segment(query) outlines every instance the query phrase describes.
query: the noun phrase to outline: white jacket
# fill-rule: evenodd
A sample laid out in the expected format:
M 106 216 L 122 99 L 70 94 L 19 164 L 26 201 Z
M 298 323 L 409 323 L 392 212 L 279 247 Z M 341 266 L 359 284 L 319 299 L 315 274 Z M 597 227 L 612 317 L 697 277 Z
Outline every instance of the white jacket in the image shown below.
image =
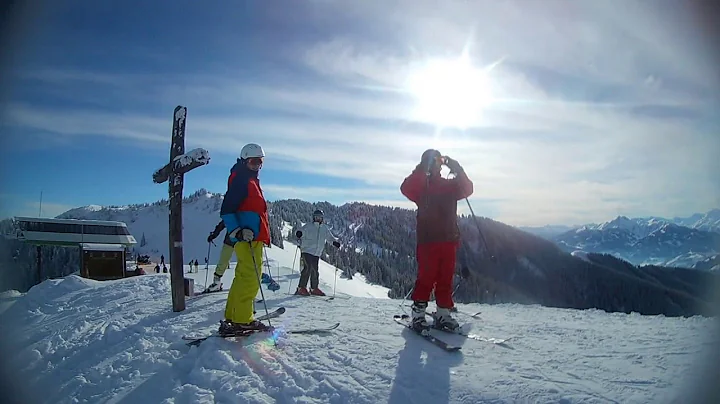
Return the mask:
M 320 257 L 323 251 L 326 241 L 338 241 L 338 239 L 334 236 L 326 225 L 316 222 L 309 222 L 297 229 L 302 232 L 302 236 L 300 240 L 300 244 L 301 252 Z

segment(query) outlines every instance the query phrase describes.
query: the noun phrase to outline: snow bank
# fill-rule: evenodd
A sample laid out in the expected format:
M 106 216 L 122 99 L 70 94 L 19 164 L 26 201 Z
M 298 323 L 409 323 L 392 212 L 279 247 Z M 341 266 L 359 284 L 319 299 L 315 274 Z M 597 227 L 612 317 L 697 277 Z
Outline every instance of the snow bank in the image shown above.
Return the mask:
M 4 345 L 3 362 L 17 378 L 16 385 L 36 394 L 24 402 L 53 403 L 101 402 L 106 403 L 258 403 L 281 402 L 329 403 L 562 402 L 665 402 L 678 398 L 686 399 L 684 384 L 703 374 L 702 362 L 711 350 L 713 319 L 631 315 L 516 305 L 459 305 L 461 312 L 482 312 L 478 320 L 459 314 L 461 321 L 471 323 L 479 335 L 514 338 L 507 347 L 461 338 L 462 351 L 454 354 L 444 352 L 394 323 L 390 316 L 401 312 L 397 300 L 362 298 L 328 300 L 267 293 L 269 307 L 286 306 L 287 313 L 272 323 L 281 329 L 341 321 L 340 329 L 324 335 L 282 334 L 275 340 L 260 336 L 242 341 L 211 339 L 192 349 L 181 341 L 181 335 L 211 332 L 222 318 L 227 292 L 189 298 L 184 313 L 172 313 L 168 275 L 158 274 L 104 282 L 89 281 L 73 276 L 41 283 L 0 316 Z
M 571 253 L 572 257 L 573 256 L 581 259 L 588 262 L 592 262 L 588 257 L 587 252 L 580 250 L 576 250 Z
M 18 291 L 13 289 L 14 290 L 8 290 L 0 292 L 0 299 L 3 299 L 14 298 L 22 296 L 22 293 Z

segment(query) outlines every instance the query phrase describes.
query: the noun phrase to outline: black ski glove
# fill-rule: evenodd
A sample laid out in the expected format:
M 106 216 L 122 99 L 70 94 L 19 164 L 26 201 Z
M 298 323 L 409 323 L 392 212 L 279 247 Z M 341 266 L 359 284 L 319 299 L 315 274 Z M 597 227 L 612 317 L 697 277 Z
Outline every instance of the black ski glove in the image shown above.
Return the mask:
M 215 236 L 214 238 L 213 232 L 212 234 L 211 232 L 207 239 L 207 242 L 210 243 L 214 240 Z
M 455 160 L 449 157 L 445 156 L 445 164 L 450 170 L 452 172 L 456 174 L 460 174 L 463 170 L 462 166 Z
M 301 238 L 303 234 L 302 231 L 298 230 L 295 234 L 297 238 Z
M 334 247 L 338 248 L 340 247 L 340 243 L 337 241 L 333 241 L 333 243 L 332 243 Z

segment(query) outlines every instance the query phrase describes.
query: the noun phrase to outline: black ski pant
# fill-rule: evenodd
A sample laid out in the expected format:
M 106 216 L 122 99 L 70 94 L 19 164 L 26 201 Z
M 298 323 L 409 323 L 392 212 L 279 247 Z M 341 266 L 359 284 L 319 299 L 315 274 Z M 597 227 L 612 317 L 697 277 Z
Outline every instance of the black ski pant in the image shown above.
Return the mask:
M 309 279 L 310 281 L 311 290 L 312 289 L 318 288 L 319 282 L 319 274 L 318 269 L 319 261 L 319 257 L 308 253 L 303 252 L 301 255 L 301 274 L 299 282 L 299 287 L 305 288 L 307 285 Z

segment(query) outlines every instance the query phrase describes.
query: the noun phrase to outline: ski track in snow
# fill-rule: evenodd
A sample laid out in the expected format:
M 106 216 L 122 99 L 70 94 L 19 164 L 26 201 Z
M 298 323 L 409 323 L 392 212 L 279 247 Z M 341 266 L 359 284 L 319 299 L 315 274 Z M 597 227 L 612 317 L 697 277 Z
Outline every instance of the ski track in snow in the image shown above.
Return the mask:
M 18 298 L 0 316 L 0 323 L 9 348 L 3 357 L 30 392 L 46 403 L 429 403 L 479 403 L 547 402 L 564 403 L 660 403 L 681 397 L 687 383 L 698 379 L 713 336 L 714 320 L 700 317 L 671 318 L 515 305 L 458 305 L 464 313 L 482 312 L 476 320 L 459 313 L 459 320 L 472 322 L 474 332 L 487 337 L 514 338 L 502 346 L 439 333 L 444 339 L 463 346 L 462 352 L 446 353 L 393 321 L 392 315 L 402 313 L 399 300 L 369 298 L 365 296 L 382 296 L 382 288 L 357 280 L 338 282 L 338 291 L 355 297 L 330 301 L 286 295 L 289 280 L 297 286 L 297 273 L 290 274 L 295 247 L 268 250 L 272 272 L 282 287 L 276 294 L 263 288 L 270 309 L 283 305 L 288 312 L 271 323 L 282 330 L 341 321 L 341 327 L 327 334 L 281 334 L 276 342 L 263 334 L 239 341 L 210 338 L 197 347 L 188 347 L 180 337 L 213 332 L 222 317 L 227 291 L 188 299 L 185 312 L 172 313 L 168 274 L 155 274 L 102 283 L 73 276 L 44 282 Z M 325 263 L 321 273 L 321 286 L 331 293 L 335 270 Z M 202 291 L 206 270 L 187 275 L 196 279 L 196 289 Z M 232 283 L 233 270 L 228 270 L 223 278 L 227 290 Z M 258 315 L 264 314 L 264 305 L 256 304 Z

